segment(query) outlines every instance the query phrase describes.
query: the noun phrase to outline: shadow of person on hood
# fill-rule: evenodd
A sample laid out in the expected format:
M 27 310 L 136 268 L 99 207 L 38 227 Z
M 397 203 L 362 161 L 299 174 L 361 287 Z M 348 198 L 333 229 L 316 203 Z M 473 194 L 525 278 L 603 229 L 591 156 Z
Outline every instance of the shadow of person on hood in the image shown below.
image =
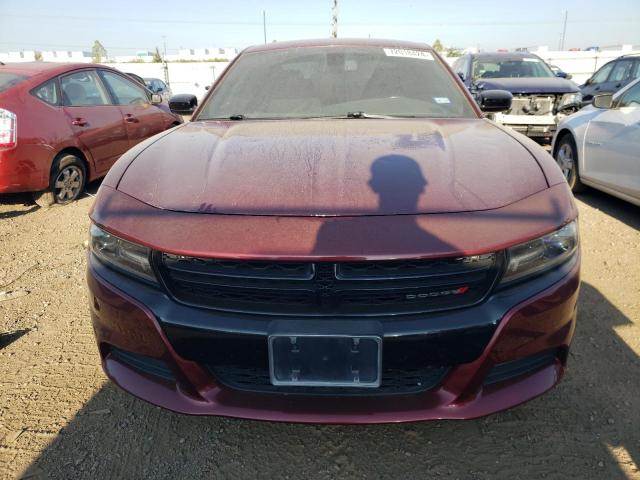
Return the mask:
M 387 155 L 378 158 L 371 164 L 371 177 L 368 182 L 369 187 L 379 196 L 378 210 L 365 215 L 328 218 L 319 230 L 313 251 L 315 255 L 332 257 L 339 256 L 373 256 L 377 255 L 392 256 L 396 254 L 408 255 L 441 254 L 452 253 L 456 248 L 425 230 L 417 224 L 415 214 L 419 213 L 418 203 L 420 196 L 426 193 L 428 183 L 418 163 L 413 159 L 404 155 Z

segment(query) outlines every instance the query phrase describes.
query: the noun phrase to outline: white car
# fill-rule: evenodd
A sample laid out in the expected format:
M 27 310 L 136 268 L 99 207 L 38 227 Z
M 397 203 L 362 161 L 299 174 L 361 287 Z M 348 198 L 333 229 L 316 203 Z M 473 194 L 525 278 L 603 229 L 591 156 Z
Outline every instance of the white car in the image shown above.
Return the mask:
M 552 151 L 573 192 L 580 192 L 587 185 L 640 206 L 640 78 L 613 95 L 607 94 L 595 96 L 591 105 L 564 119 L 558 126 L 553 142 Z

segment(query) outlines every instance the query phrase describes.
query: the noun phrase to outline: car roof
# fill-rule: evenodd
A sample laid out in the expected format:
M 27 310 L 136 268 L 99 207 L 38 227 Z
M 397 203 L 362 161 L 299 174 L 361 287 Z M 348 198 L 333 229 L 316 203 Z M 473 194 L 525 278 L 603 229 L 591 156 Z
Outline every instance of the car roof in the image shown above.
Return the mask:
M 312 39 L 291 41 L 277 42 L 261 45 L 257 45 L 246 48 L 244 51 L 249 53 L 273 50 L 280 50 L 293 48 L 334 46 L 375 47 L 400 48 L 426 50 L 433 51 L 430 45 L 423 43 L 384 39 L 339 38 L 324 38 L 322 39 Z
M 494 61 L 514 61 L 521 60 L 524 58 L 531 58 L 540 59 L 537 55 L 527 52 L 485 52 L 481 53 L 477 53 L 472 55 L 475 60 Z
M 32 78 L 46 75 L 51 77 L 74 70 L 86 68 L 95 68 L 97 67 L 111 69 L 102 65 L 91 63 L 68 63 L 46 62 L 20 62 L 18 63 L 6 63 L 0 66 L 0 72 L 8 72 L 20 74 Z

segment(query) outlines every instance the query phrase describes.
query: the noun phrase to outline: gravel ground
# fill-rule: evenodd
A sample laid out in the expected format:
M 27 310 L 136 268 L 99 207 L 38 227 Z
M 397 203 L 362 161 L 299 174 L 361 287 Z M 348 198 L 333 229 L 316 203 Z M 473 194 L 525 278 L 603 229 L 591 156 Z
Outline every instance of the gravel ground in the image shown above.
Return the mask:
M 155 408 L 120 391 L 102 374 L 90 324 L 84 280 L 85 252 L 82 245 L 88 230 L 87 213 L 93 200 L 88 196 L 69 206 L 44 210 L 33 206 L 26 195 L 0 197 L 0 355 L 0 478 L 307 478 L 448 478 L 452 479 L 521 478 L 640 479 L 640 209 L 597 192 L 591 192 L 579 198 L 583 247 L 583 279 L 577 332 L 566 379 L 549 394 L 510 411 L 475 421 L 449 421 L 377 426 L 310 426 L 182 416 Z

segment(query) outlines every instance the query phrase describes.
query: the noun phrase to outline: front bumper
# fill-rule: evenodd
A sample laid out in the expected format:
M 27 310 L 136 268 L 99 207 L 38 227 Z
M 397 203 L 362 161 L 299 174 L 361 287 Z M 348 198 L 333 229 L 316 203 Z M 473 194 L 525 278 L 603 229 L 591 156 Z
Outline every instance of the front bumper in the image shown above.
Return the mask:
M 508 126 L 518 132 L 530 137 L 541 137 L 548 138 L 552 137 L 556 129 L 558 123 L 565 115 L 513 115 L 498 113 L 494 117 L 494 121 L 502 125 Z
M 539 395 L 553 387 L 561 379 L 575 326 L 577 297 L 579 286 L 579 257 L 549 273 L 512 288 L 496 292 L 480 305 L 453 311 L 378 320 L 384 340 L 415 336 L 426 339 L 444 332 L 465 334 L 476 329 L 491 329 L 490 338 L 477 357 L 465 363 L 451 366 L 446 375 L 436 386 L 424 392 L 389 396 L 307 396 L 248 392 L 224 386 L 202 363 L 187 359 L 177 351 L 177 338 L 200 337 L 220 333 L 266 338 L 270 322 L 263 317 L 240 317 L 178 304 L 158 289 L 112 271 L 90 255 L 87 273 L 93 325 L 106 374 L 123 389 L 149 402 L 177 412 L 199 415 L 216 415 L 274 421 L 321 423 L 376 423 L 475 418 L 515 406 Z M 544 363 L 537 362 L 535 369 L 518 372 L 515 361 L 538 357 L 546 352 L 553 352 Z M 149 358 L 160 366 L 155 370 L 137 368 L 135 358 Z M 515 371 L 515 375 L 504 375 L 505 371 Z M 308 325 L 309 319 L 300 319 Z

